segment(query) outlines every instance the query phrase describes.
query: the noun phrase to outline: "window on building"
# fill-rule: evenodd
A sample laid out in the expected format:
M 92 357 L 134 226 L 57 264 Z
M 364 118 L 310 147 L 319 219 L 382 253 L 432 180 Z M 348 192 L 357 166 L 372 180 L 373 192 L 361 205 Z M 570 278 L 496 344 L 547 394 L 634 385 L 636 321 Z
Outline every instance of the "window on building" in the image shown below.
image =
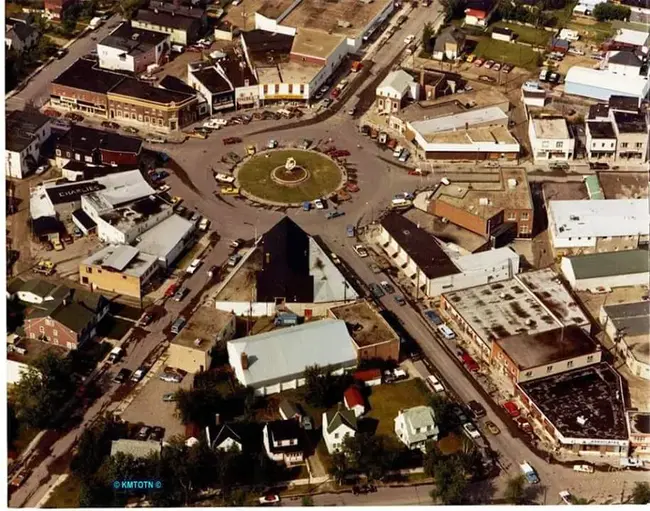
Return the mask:
M 269 85 L 265 84 L 263 86 L 263 93 L 266 94 L 268 93 L 268 86 Z
M 567 362 L 567 368 L 569 368 L 573 367 L 574 363 L 574 361 L 571 361 L 571 360 Z
M 626 148 L 628 147 L 628 143 L 626 142 L 621 142 L 621 148 Z
M 556 142 L 556 148 L 561 149 L 563 146 L 563 141 L 560 141 Z
M 522 212 L 520 215 L 520 219 L 523 220 L 528 220 L 529 218 L 529 212 Z
M 60 157 L 61 155 L 61 151 L 60 149 L 56 149 L 55 153 L 57 154 L 55 155 Z
M 280 89 L 280 85 L 279 84 L 275 84 L 274 86 L 275 94 L 279 94 Z
M 144 119 L 145 123 L 150 123 L 150 118 L 149 116 L 145 116 Z
M 532 371 L 527 371 L 525 374 L 526 377 L 528 377 L 532 376 Z
M 127 276 L 126 275 L 122 275 L 122 279 L 127 279 Z
M 52 334 L 53 332 L 53 336 L 57 337 L 58 335 L 58 331 L 55 329 L 53 329 Z
M 141 123 L 143 121 L 143 117 L 142 115 L 138 115 L 138 119 Z
M 546 369 L 547 373 L 548 373 L 552 372 L 553 368 L 553 366 L 551 365 L 547 366 Z
M 338 439 L 339 437 L 339 433 L 335 433 L 334 436 L 335 439 Z
M 587 358 L 587 361 L 588 363 L 593 361 L 593 355 L 589 355 Z
M 43 326 L 40 326 L 39 328 L 39 332 L 41 333 L 45 333 L 43 332 L 45 331 Z
M 513 211 L 507 213 L 507 219 L 511 221 L 515 221 L 517 218 L 516 212 L 511 212 Z
M 289 94 L 293 94 L 293 88 L 294 88 L 293 84 L 289 84 L 288 88 Z
M 643 143 L 637 143 L 636 142 L 635 146 L 638 150 L 639 149 L 643 147 Z
M 304 84 L 301 84 L 300 87 L 300 93 L 301 95 L 304 94 L 305 90 L 305 88 Z

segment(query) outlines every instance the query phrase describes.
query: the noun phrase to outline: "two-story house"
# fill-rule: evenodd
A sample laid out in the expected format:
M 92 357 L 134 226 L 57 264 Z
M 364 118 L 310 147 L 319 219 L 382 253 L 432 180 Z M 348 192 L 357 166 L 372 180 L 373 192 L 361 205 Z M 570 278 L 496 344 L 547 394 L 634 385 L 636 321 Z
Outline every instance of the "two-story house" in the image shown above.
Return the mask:
M 11 178 L 22 179 L 36 170 L 40 157 L 40 150 L 43 144 L 51 136 L 51 118 L 34 111 L 13 111 L 6 116 L 5 175 Z
M 337 408 L 323 413 L 322 420 L 322 432 L 325 443 L 330 454 L 341 451 L 346 438 L 355 436 L 358 431 L 357 417 L 353 411 L 345 408 L 339 404 Z
M 465 42 L 465 34 L 454 26 L 450 26 L 442 30 L 435 40 L 433 51 L 433 58 L 437 60 L 455 60 L 462 53 Z
M 379 113 L 393 114 L 400 111 L 406 99 L 409 98 L 415 100 L 419 99 L 419 91 L 420 85 L 410 74 L 405 71 L 400 69 L 389 73 L 379 85 L 376 90 L 376 107 Z
M 643 164 L 648 158 L 648 126 L 644 114 L 638 113 L 630 113 L 610 110 L 610 118 L 613 119 L 614 129 L 617 139 L 617 143 L 616 156 L 617 160 L 628 160 Z
M 269 458 L 274 461 L 283 463 L 288 466 L 300 464 L 304 463 L 304 450 L 302 444 L 302 431 L 298 421 L 294 419 L 288 420 L 278 420 L 266 423 L 263 430 L 263 442 L 266 453 Z
M 410 450 L 420 449 L 424 452 L 426 449 L 426 443 L 430 441 L 435 441 L 438 439 L 439 429 L 436 423 L 434 411 L 431 407 L 425 406 L 417 406 L 404 410 L 400 410 L 397 416 L 394 420 L 395 433 L 401 442 Z
M 567 161 L 574 158 L 575 148 L 575 141 L 570 132 L 565 118 L 552 117 L 534 118 L 529 118 L 529 137 L 533 156 L 536 163 L 549 161 Z
M 586 124 L 586 148 L 588 160 L 614 159 L 616 155 L 616 150 L 617 140 L 615 131 L 613 125 L 610 121 L 588 121 Z
M 205 433 L 207 445 L 212 449 L 222 451 L 240 451 L 238 452 L 252 451 L 257 452 L 261 443 L 262 434 L 261 427 L 258 423 L 236 422 L 222 424 L 217 424 L 206 426 Z

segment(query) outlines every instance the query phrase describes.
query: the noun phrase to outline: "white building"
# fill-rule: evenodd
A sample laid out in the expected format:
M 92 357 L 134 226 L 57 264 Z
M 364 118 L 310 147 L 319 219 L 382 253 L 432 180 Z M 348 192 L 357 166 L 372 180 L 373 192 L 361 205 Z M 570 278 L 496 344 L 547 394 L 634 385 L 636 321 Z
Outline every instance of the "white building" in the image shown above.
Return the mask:
M 99 60 L 99 66 L 104 69 L 127 71 L 133 73 L 144 73 L 149 65 L 160 64 L 160 60 L 164 52 L 170 49 L 170 40 L 169 35 L 157 32 L 132 28 L 128 22 L 123 22 L 97 45 L 97 53 Z
M 565 78 L 565 93 L 590 98 L 606 101 L 613 95 L 619 95 L 639 98 L 643 98 L 647 96 L 650 86 L 647 78 L 639 75 L 635 76 L 626 76 L 614 73 L 609 70 L 602 70 L 573 66 L 568 71 Z
M 395 433 L 401 442 L 410 450 L 419 449 L 425 453 L 427 442 L 438 440 L 439 429 L 436 423 L 435 415 L 433 409 L 427 406 L 417 406 L 404 410 L 400 410 L 398 415 L 394 420 L 394 427 Z
M 6 118 L 5 176 L 11 178 L 22 179 L 36 170 L 39 162 L 41 145 L 51 136 L 51 118 L 37 112 L 13 111 Z
M 288 466 L 292 466 L 303 463 L 304 459 L 304 454 L 301 442 L 302 432 L 297 420 L 278 420 L 269 422 L 264 426 L 263 433 L 263 442 L 267 456 L 272 460 L 278 462 L 282 462 Z
M 358 430 L 357 419 L 354 413 L 350 410 L 346 410 L 339 405 L 336 409 L 330 410 L 322 413 L 322 433 L 327 449 L 330 454 L 341 451 L 344 442 L 347 437 L 355 437 Z
M 157 256 L 159 262 L 163 268 L 169 268 L 188 247 L 194 240 L 194 234 L 196 230 L 196 225 L 192 222 L 174 213 L 136 238 L 137 243 L 136 248 L 142 252 Z
M 539 83 L 535 81 L 526 81 L 522 87 L 522 100 L 525 105 L 537 107 L 544 107 L 546 102 L 547 93 L 545 89 L 541 87 Z
M 390 213 L 381 220 L 377 241 L 392 261 L 416 287 L 429 297 L 438 296 L 445 292 L 469 288 L 488 283 L 510 279 L 519 272 L 519 255 L 507 247 L 466 255 L 453 254 L 446 250 L 438 240 L 403 216 L 396 213 Z
M 582 291 L 601 287 L 606 288 L 611 288 L 631 286 L 647 286 L 650 281 L 648 250 L 639 249 L 616 252 L 610 252 L 563 257 L 561 261 L 561 271 L 573 289 Z
M 647 55 L 648 52 L 648 46 L 650 46 L 650 36 L 647 31 L 631 30 L 632 29 L 619 28 L 614 38 L 614 41 L 620 43 L 635 47 Z
M 419 99 L 419 85 L 410 74 L 405 71 L 400 69 L 389 73 L 379 85 L 376 90 L 376 102 L 377 110 L 381 113 L 394 113 L 400 111 L 404 99 L 408 97 L 412 99 Z
M 643 61 L 634 51 L 610 51 L 606 53 L 605 62 L 608 70 L 612 73 L 628 77 L 634 77 L 639 76 Z
M 586 121 L 586 146 L 587 156 L 589 160 L 612 159 L 616 158 L 617 138 L 613 124 L 609 121 Z
M 331 366 L 336 374 L 357 366 L 356 352 L 345 322 L 339 320 L 325 319 L 306 323 L 302 325 L 285 328 L 229 341 L 227 345 L 228 358 L 237 379 L 242 385 L 253 387 L 258 395 L 266 395 L 280 392 L 289 389 L 294 389 L 305 384 L 304 371 L 309 366 L 318 365 L 322 367 Z
M 641 244 L 648 241 L 650 217 L 648 213 L 648 199 L 611 199 L 609 200 L 550 200 L 547 207 L 550 237 L 554 249 L 558 255 L 594 253 L 636 249 Z
M 533 155 L 535 162 L 550 161 L 567 161 L 573 159 L 575 150 L 575 140 L 570 133 L 565 118 L 530 118 L 528 131 Z

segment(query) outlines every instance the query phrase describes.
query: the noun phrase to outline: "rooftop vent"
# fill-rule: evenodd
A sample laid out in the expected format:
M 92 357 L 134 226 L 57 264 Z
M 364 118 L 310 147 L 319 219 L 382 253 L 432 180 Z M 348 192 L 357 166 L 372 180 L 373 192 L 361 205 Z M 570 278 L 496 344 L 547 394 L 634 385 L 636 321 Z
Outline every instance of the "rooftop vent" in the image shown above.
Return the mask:
M 582 416 L 578 416 L 577 419 L 576 419 L 579 425 L 583 426 L 587 423 L 587 419 L 586 418 Z
M 485 206 L 489 205 L 489 199 L 485 197 L 483 197 L 479 199 L 479 204 Z
M 202 341 L 202 339 L 200 338 L 196 338 L 193 343 L 197 347 L 201 345 Z
M 507 180 L 508 185 L 511 189 L 516 187 L 517 186 L 517 182 L 516 179 L 512 178 L 511 178 Z
M 570 215 L 570 220 L 574 221 L 578 221 L 580 220 L 579 216 L 574 215 Z
M 134 33 L 133 35 L 132 33 L 131 39 L 134 40 L 138 40 L 140 35 L 139 33 Z

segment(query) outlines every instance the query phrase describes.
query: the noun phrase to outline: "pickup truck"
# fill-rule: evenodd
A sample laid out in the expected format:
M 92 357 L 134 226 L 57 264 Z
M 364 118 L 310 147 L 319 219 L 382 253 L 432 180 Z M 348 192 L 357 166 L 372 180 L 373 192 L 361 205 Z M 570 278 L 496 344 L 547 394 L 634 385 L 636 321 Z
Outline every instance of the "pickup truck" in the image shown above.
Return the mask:
M 538 484 L 540 481 L 538 476 L 536 472 L 528 462 L 524 461 L 520 466 L 521 470 L 527 481 L 531 484 Z
M 194 274 L 202 262 L 201 259 L 197 258 L 198 259 L 193 260 L 191 264 L 189 266 L 186 271 L 186 273 L 190 274 Z

